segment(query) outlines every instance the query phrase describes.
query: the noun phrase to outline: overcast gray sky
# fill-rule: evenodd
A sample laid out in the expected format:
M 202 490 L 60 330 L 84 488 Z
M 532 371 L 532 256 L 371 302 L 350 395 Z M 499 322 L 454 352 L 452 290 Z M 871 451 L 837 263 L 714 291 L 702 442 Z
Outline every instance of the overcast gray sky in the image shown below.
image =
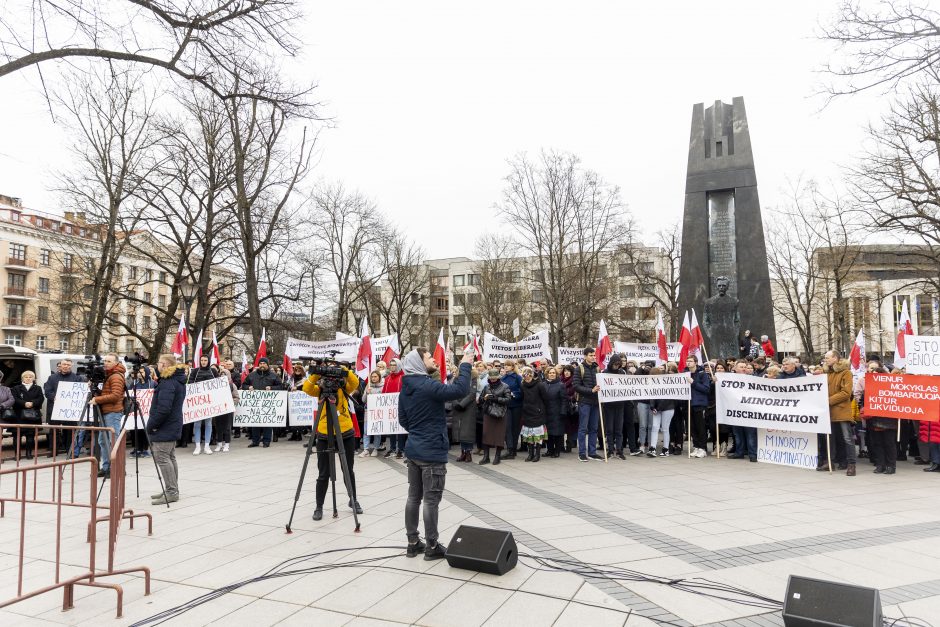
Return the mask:
M 860 152 L 866 123 L 876 118 L 887 103 L 874 95 L 839 100 L 823 109 L 824 99 L 813 95 L 824 78 L 818 71 L 833 49 L 815 38 L 819 22 L 829 20 L 837 4 L 831 0 L 795 0 L 783 5 L 752 1 L 644 3 L 610 1 L 462 3 L 369 1 L 308 3 L 301 37 L 308 45 L 295 70 L 299 78 L 318 82 L 317 97 L 336 126 L 321 133 L 316 176 L 340 180 L 372 197 L 397 224 L 425 246 L 431 258 L 472 254 L 474 237 L 500 224 L 493 206 L 500 198 L 508 158 L 518 152 L 551 148 L 573 152 L 608 181 L 621 187 L 623 199 L 648 233 L 681 219 L 692 104 L 744 96 L 756 162 L 760 196 L 765 216 L 785 201 L 786 182 L 803 176 L 838 184 L 843 166 Z M 61 129 L 52 122 L 33 73 L 0 78 L 0 193 L 21 197 L 28 207 L 57 213 L 50 174 L 68 162 Z

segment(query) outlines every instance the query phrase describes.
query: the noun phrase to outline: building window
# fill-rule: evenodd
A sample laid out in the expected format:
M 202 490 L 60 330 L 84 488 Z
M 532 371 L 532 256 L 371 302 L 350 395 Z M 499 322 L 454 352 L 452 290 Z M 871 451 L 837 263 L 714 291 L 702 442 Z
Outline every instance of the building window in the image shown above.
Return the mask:
M 38 311 L 37 318 L 39 322 L 44 322 L 44 323 L 49 321 L 49 308 L 45 306 L 39 306 Z
M 42 249 L 40 252 L 40 261 L 41 265 L 46 266 L 50 266 L 50 250 L 46 249 Z
M 134 280 L 138 279 L 137 278 L 137 268 L 134 266 L 130 266 L 129 269 L 129 279 Z
M 468 323 L 466 321 L 468 316 L 462 314 L 455 314 L 453 317 L 455 326 L 464 326 Z
M 621 298 L 625 298 L 628 299 L 636 297 L 636 285 L 625 285 L 621 286 L 620 293 Z
M 147 282 L 152 282 L 153 280 L 153 271 L 150 269 L 146 269 L 144 275 L 144 281 Z
M 167 272 L 165 271 L 161 271 L 159 277 L 160 282 L 165 284 L 167 281 Z
M 6 333 L 5 336 L 4 344 L 12 346 L 23 346 L 23 335 L 20 333 Z
M 39 278 L 38 283 L 38 292 L 42 294 L 48 294 L 50 291 L 50 282 L 48 278 Z
M 20 213 L 15 211 L 11 211 L 10 216 L 12 221 L 20 221 L 21 214 Z
M 477 293 L 472 293 L 467 296 L 467 304 L 470 306 L 478 306 L 482 304 L 482 298 L 481 294 Z
M 632 321 L 637 319 L 637 307 L 622 307 L 620 311 L 620 317 L 622 321 Z
M 86 301 L 90 301 L 93 297 L 93 285 L 86 285 L 83 289 L 83 297 Z
M 73 264 L 73 255 L 70 253 L 65 253 L 63 256 L 63 268 L 67 271 L 71 271 Z
M 461 287 L 465 285 L 465 275 L 453 275 L 453 287 Z
M 125 351 L 129 354 L 131 354 L 135 352 L 135 343 L 133 339 L 128 339 L 125 343 Z
M 445 310 L 448 309 L 448 299 L 444 298 L 438 298 L 437 300 L 436 298 L 437 304 L 437 309 L 441 310 Z
M 455 306 L 466 307 L 466 294 L 455 294 L 454 296 Z
M 126 318 L 126 325 L 129 330 L 136 332 L 136 314 L 128 314 Z
M 68 306 L 64 306 L 60 308 L 60 322 L 63 327 L 69 327 L 71 324 L 71 308 Z
M 531 315 L 533 323 L 540 324 L 546 322 L 546 315 L 544 311 L 538 310 L 534 310 Z
M 531 298 L 532 302 L 536 303 L 540 303 L 544 302 L 544 292 L 541 290 L 531 290 Z
M 68 353 L 70 348 L 70 344 L 68 338 L 61 338 L 59 341 L 59 350 L 63 352 Z
M 8 272 L 8 293 L 15 295 L 25 295 L 26 275 Z
M 620 263 L 618 268 L 620 277 L 631 276 L 634 271 L 634 264 L 630 263 Z
M 150 329 L 151 325 L 151 317 L 146 315 L 142 317 L 142 323 L 144 331 L 146 331 Z
M 448 317 L 434 317 L 435 324 L 435 328 L 439 328 L 448 326 L 449 322 Z
M 158 306 L 161 307 L 165 307 L 166 305 L 166 295 L 162 294 L 158 295 Z
M 152 303 L 152 293 L 150 292 L 144 292 L 143 294 L 143 298 L 144 302 L 149 304 Z
M 19 326 L 25 324 L 25 315 L 24 317 L 25 308 L 23 304 L 13 303 L 9 303 L 6 308 L 7 318 L 7 323 Z
M 26 257 L 26 246 L 22 244 L 10 243 L 9 250 L 10 258 L 14 260 L 21 261 L 25 261 Z
M 73 233 L 73 229 L 72 225 L 68 224 L 66 224 L 65 227 L 65 231 L 67 234 L 71 234 Z
M 117 339 L 109 339 L 107 344 L 109 353 L 110 352 L 117 352 Z
M 41 335 L 36 337 L 36 350 L 42 351 L 46 349 L 47 340 L 47 336 Z
M 480 274 L 467 274 L 467 285 L 474 286 L 480 286 Z

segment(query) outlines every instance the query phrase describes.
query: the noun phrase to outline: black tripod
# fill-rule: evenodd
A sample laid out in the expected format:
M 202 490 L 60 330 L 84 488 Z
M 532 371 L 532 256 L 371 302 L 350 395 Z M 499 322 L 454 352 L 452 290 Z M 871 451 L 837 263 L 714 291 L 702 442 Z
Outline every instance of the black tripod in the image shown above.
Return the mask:
M 158 464 L 157 464 L 149 437 L 146 432 L 146 421 L 141 418 L 140 407 L 137 398 L 137 388 L 135 383 L 132 387 L 132 397 L 125 388 L 125 398 L 131 401 L 131 411 L 125 414 L 121 428 L 122 432 L 126 424 L 131 415 L 133 415 L 135 428 L 134 434 L 136 497 L 140 498 L 139 487 L 139 433 L 143 428 L 144 432 L 144 438 L 147 444 L 150 456 L 153 461 L 160 486 L 164 497 L 164 502 L 169 510 L 169 503 L 166 497 L 166 492 Z M 133 380 L 136 383 L 136 377 L 139 366 L 134 365 Z
M 329 478 L 332 490 L 333 518 L 338 518 L 336 491 L 336 468 L 334 455 L 338 453 L 344 477 L 344 481 L 350 498 L 355 524 L 355 532 L 360 532 L 360 525 L 356 511 L 357 499 L 351 481 L 345 447 L 342 442 L 337 409 L 337 391 L 322 391 L 318 399 L 319 414 L 326 412 L 327 446 L 324 450 L 316 452 L 329 455 Z M 318 417 L 313 423 L 305 457 L 300 476 L 290 517 L 285 529 L 288 534 L 292 533 L 291 525 L 301 493 L 305 476 L 311 455 L 314 451 L 318 435 L 317 431 Z
M 89 389 L 86 395 L 82 410 L 77 421 L 77 426 L 94 427 L 99 427 L 103 426 L 103 419 L 100 408 L 97 404 L 92 405 L 90 401 L 96 396 L 93 384 L 89 383 Z M 86 433 L 80 429 L 75 434 L 66 459 L 70 460 L 76 457 L 80 452 L 83 446 Z M 90 434 L 91 439 L 90 452 L 94 456 L 95 441 L 100 432 L 92 431 Z M 98 492 L 99 499 L 106 478 L 102 476 L 102 482 Z M 99 468 L 101 462 L 100 457 L 104 454 L 99 445 Z M 65 466 L 60 467 L 60 476 L 64 473 Z

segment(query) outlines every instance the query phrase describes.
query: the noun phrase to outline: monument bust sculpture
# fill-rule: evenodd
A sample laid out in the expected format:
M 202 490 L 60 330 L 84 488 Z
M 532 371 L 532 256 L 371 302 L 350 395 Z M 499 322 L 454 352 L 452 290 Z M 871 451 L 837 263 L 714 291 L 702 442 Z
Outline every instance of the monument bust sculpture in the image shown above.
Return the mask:
M 739 300 L 727 294 L 730 284 L 730 279 L 725 276 L 719 276 L 716 280 L 717 294 L 705 300 L 704 308 L 703 325 L 706 338 L 710 340 L 711 356 L 722 359 L 737 356 L 740 325 Z

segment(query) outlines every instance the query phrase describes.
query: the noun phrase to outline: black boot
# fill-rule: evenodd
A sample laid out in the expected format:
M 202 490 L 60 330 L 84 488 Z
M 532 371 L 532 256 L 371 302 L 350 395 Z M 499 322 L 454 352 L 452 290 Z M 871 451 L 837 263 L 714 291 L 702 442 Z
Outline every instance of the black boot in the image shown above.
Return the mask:
M 479 465 L 484 465 L 489 464 L 491 463 L 490 456 L 490 452 L 489 447 L 484 447 L 484 456 L 479 463 Z
M 499 465 L 501 462 L 501 451 L 502 451 L 501 447 L 497 447 L 495 453 L 495 457 L 493 461 L 493 465 Z
M 537 445 L 534 446 L 535 450 L 535 454 L 534 457 L 532 461 L 536 462 L 540 461 L 541 455 L 541 446 Z
M 529 447 L 528 445 L 528 455 L 524 461 L 527 462 L 531 462 L 534 460 L 535 456 L 535 449 L 538 448 L 534 445 L 530 445 Z

